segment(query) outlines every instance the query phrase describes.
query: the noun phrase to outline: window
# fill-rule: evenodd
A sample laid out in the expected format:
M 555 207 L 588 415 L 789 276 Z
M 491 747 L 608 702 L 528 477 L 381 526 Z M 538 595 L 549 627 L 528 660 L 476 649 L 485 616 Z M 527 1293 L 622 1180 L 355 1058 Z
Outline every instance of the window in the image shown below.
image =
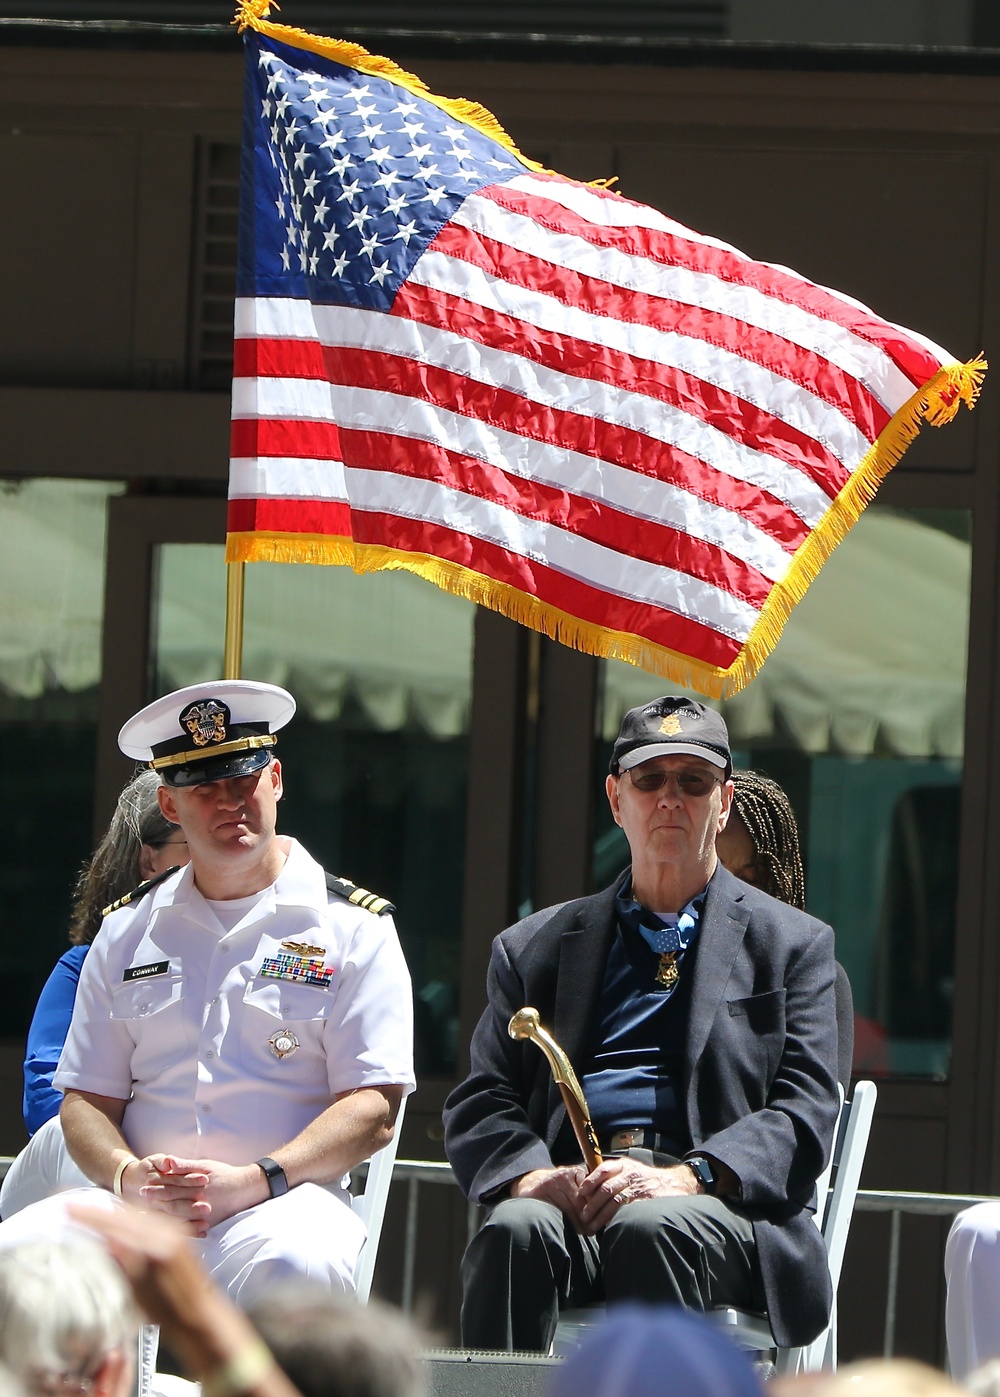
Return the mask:
M 77 873 L 92 851 L 93 790 L 101 661 L 107 501 L 123 487 L 103 482 L 33 479 L 0 482 L 0 586 L 4 600 L 0 621 L 0 794 L 5 815 L 4 857 L 0 866 L 0 969 L 5 987 L 5 1012 L 0 1036 L 14 1040 L 25 1035 L 39 991 L 58 957 L 66 949 L 71 896 Z

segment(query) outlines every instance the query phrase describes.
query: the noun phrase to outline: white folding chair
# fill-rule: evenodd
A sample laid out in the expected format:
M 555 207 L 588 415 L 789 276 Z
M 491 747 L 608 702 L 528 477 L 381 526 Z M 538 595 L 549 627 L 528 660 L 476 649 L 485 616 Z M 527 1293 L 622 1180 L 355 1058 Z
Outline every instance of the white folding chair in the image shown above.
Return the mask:
M 833 1290 L 833 1301 L 829 1323 L 819 1336 L 808 1345 L 785 1349 L 776 1345 L 766 1317 L 729 1308 L 713 1311 L 711 1316 L 723 1324 L 741 1346 L 755 1351 L 776 1350 L 775 1367 L 778 1372 L 791 1374 L 837 1369 L 837 1292 L 877 1096 L 876 1084 L 869 1080 L 856 1083 L 852 1099 L 842 1104 L 834 1139 L 832 1156 L 826 1172 L 826 1186 L 822 1177 L 817 1186 L 818 1205 L 815 1220 L 824 1238 Z
M 367 1236 L 355 1270 L 355 1289 L 358 1302 L 366 1305 L 370 1294 L 381 1233 L 406 1104 L 405 1096 L 400 1102 L 392 1139 L 388 1144 L 374 1154 L 368 1162 L 367 1175 L 363 1191 L 352 1198 L 352 1208 L 366 1226 Z
M 782 1350 L 776 1344 L 766 1316 L 726 1307 L 709 1312 L 709 1317 L 723 1325 L 740 1346 L 755 1351 L 776 1350 L 775 1368 L 782 1373 L 809 1372 L 836 1368 L 837 1291 L 878 1090 L 872 1081 L 857 1082 L 852 1100 L 841 1104 L 830 1161 L 817 1182 L 817 1210 L 814 1218 L 825 1240 L 834 1297 L 830 1320 L 825 1330 L 810 1345 Z M 553 1345 L 553 1354 L 563 1357 L 577 1347 L 584 1333 L 603 1315 L 604 1305 L 594 1305 L 561 1312 Z

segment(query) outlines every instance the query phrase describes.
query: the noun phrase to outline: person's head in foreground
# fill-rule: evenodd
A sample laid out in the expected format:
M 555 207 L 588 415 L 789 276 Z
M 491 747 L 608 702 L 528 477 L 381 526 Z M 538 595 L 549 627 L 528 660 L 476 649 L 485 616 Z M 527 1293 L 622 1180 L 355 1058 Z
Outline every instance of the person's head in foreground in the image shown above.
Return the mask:
M 763 1388 L 749 1358 L 728 1336 L 699 1314 L 673 1306 L 627 1305 L 610 1308 L 604 1321 L 595 1326 L 572 1355 L 554 1371 L 547 1397 L 762 1397 Z
M 399 1312 L 374 1300 L 362 1308 L 351 1298 L 331 1293 L 325 1286 L 304 1281 L 277 1283 L 268 1290 L 267 1298 L 248 1308 L 247 1314 L 286 1376 L 304 1397 L 422 1397 L 426 1385 L 420 1353 L 426 1342 L 420 1331 Z
M 726 826 L 717 839 L 717 853 L 724 866 L 737 877 L 760 888 L 772 896 L 802 910 L 805 906 L 805 882 L 797 822 L 789 800 L 783 788 L 770 778 L 754 771 L 734 769 L 732 775 L 734 791 L 732 809 Z
M 910 1359 L 869 1359 L 845 1365 L 832 1374 L 815 1375 L 824 1379 L 820 1397 L 961 1397 L 963 1390 L 941 1371 L 922 1362 Z M 774 1380 L 776 1391 L 788 1397 L 798 1391 L 798 1378 L 779 1378 Z
M 30 1240 L 0 1251 L 0 1360 L 31 1397 L 71 1397 L 75 1392 L 93 1397 L 128 1397 L 134 1376 L 133 1351 L 138 1322 L 124 1275 L 102 1247 L 87 1237 L 57 1242 Z

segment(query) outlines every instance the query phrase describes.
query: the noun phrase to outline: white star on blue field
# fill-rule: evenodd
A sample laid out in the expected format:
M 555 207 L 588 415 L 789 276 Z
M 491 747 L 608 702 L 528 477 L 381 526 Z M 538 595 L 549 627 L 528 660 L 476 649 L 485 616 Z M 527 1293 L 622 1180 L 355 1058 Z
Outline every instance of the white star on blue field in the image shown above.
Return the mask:
M 422 252 L 467 196 L 485 186 L 508 180 L 528 168 L 506 148 L 403 87 L 256 35 L 247 45 L 243 191 L 240 214 L 240 295 L 293 295 L 318 302 L 386 310 Z M 248 174 L 252 174 L 253 203 L 247 195 Z

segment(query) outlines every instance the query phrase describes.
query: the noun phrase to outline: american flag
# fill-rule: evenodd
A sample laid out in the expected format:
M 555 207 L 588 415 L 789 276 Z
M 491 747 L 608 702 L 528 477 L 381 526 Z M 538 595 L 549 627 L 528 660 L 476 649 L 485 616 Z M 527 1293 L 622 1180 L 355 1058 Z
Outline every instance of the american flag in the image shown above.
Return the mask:
M 589 651 L 623 658 L 712 694 L 735 691 L 751 677 L 776 640 L 789 611 L 925 418 L 942 422 L 975 397 L 984 364 L 962 365 L 933 343 L 784 268 L 762 263 L 609 190 L 560 178 L 523 157 L 484 109 L 432 96 L 419 81 L 363 50 L 266 22 L 257 1 L 242 6 L 246 53 L 228 547 L 228 560 L 309 561 L 407 569 Z

